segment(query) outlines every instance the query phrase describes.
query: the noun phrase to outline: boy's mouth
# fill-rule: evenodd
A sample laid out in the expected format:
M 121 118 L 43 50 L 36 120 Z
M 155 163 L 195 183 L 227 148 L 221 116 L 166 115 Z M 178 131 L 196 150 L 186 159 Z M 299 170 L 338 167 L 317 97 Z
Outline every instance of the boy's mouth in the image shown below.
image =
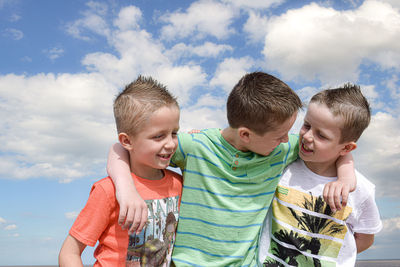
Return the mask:
M 171 158 L 172 154 L 158 154 L 159 157 L 164 160 L 169 160 Z
M 303 143 L 302 142 L 301 147 L 302 151 L 308 153 L 313 152 L 313 150 L 311 149 Z

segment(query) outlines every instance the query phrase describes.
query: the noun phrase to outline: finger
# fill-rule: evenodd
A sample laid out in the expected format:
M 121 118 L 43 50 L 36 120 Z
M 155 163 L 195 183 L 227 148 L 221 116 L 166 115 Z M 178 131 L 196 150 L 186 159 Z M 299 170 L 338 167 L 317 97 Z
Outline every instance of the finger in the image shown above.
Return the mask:
M 132 207 L 128 209 L 128 212 L 126 220 L 124 225 L 125 229 L 129 229 L 128 232 L 130 234 L 132 234 L 136 229 L 138 225 L 138 222 L 135 222 L 134 217 L 135 219 L 135 209 Z
M 329 183 L 325 185 L 323 191 L 323 197 L 326 202 L 328 202 L 328 197 L 330 185 L 330 183 Z
M 335 187 L 330 185 L 329 190 L 327 194 L 328 205 L 330 206 L 332 212 L 336 212 L 337 208 L 335 204 L 334 196 L 335 192 Z
M 122 226 L 123 230 L 124 228 L 124 226 L 123 225 L 125 221 L 127 212 L 127 207 L 125 205 L 121 205 L 120 208 L 118 220 L 118 224 Z
M 339 210 L 341 210 L 342 206 L 341 201 L 341 194 L 342 190 L 337 187 L 336 187 L 334 192 L 334 196 L 333 196 L 336 209 Z
M 141 221 L 139 226 L 138 227 L 136 231 L 137 234 L 139 234 L 146 225 L 148 217 L 148 213 L 147 206 L 146 207 L 142 209 L 141 217 Z
M 345 185 L 342 190 L 342 206 L 346 206 L 347 205 L 348 197 L 348 196 L 350 192 L 350 187 L 347 185 Z

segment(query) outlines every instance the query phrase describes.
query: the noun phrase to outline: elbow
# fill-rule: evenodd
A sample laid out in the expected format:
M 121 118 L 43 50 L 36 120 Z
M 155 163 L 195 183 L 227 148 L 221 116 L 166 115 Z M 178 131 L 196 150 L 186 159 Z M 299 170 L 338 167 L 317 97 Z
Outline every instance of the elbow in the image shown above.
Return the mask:
M 372 246 L 374 242 L 374 235 L 370 235 L 368 238 L 359 240 L 356 240 L 357 246 L 357 253 L 360 253 L 366 250 Z

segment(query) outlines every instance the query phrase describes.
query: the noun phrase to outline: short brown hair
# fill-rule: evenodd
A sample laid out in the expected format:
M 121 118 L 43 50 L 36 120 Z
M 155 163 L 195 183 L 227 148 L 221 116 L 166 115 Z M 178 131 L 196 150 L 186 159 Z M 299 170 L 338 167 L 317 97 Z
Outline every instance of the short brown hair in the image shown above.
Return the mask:
M 369 125 L 371 117 L 371 113 L 369 103 L 362 93 L 359 86 L 348 83 L 338 88 L 325 90 L 318 93 L 311 98 L 310 103 L 315 102 L 325 104 L 334 116 L 339 116 L 343 118 L 343 122 L 340 126 L 341 136 L 340 143 L 352 141 L 357 141 L 363 132 Z
M 179 108 L 176 98 L 172 96 L 165 86 L 159 83 L 151 77 L 147 77 L 139 76 L 135 81 L 127 85 L 123 91 L 117 96 L 114 102 L 114 115 L 118 133 L 122 133 L 123 132 L 129 135 L 135 135 L 143 126 L 153 112 L 164 106 L 175 106 Z
M 253 72 L 242 77 L 232 90 L 228 98 L 227 105 L 227 114 L 229 125 L 233 128 L 246 127 L 260 135 L 275 129 L 279 124 L 283 123 L 302 107 L 302 102 L 294 91 L 285 83 L 273 76 L 262 72 Z

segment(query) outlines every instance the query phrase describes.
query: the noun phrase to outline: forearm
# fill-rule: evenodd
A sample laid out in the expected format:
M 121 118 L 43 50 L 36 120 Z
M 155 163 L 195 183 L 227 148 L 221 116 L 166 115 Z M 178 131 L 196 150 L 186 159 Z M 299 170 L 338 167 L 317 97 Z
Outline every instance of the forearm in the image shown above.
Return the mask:
M 116 190 L 116 198 L 119 204 L 120 208 L 118 221 L 123 229 L 129 228 L 129 234 L 135 231 L 138 235 L 147 222 L 147 206 L 146 204 L 137 191 L 132 178 L 130 169 L 129 158 L 129 154 L 121 144 L 117 143 L 112 146 L 109 152 L 107 167 L 107 171 L 114 183 Z
M 345 155 L 340 157 L 339 158 L 336 163 L 338 181 L 345 184 L 348 184 L 349 188 L 349 191 L 352 192 L 355 190 L 356 186 L 356 180 L 354 164 L 353 158 L 350 152 Z
M 360 253 L 371 247 L 374 241 L 374 234 L 367 234 L 355 233 L 354 235 L 356 243 L 357 251 L 357 253 Z

